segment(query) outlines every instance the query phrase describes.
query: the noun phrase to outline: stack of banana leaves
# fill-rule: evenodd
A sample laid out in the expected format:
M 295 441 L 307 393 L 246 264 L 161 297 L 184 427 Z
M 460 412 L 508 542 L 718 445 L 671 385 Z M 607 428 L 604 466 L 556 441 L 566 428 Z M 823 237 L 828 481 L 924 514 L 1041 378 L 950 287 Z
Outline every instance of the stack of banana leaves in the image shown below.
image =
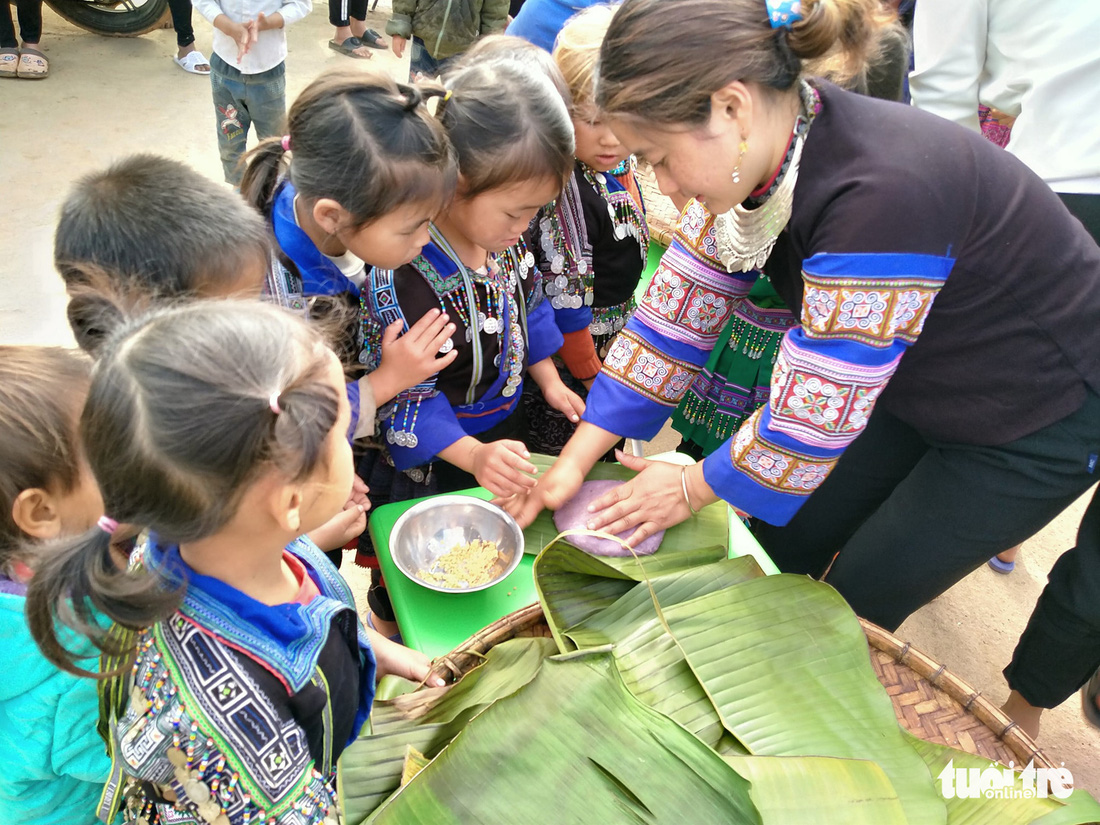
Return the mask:
M 482 662 L 449 687 L 417 690 L 407 683 L 377 702 L 365 733 L 345 751 L 339 766 L 339 799 L 347 825 L 549 824 L 650 825 L 798 825 L 946 825 L 1067 825 L 1100 822 L 1100 805 L 1081 789 L 1062 799 L 1027 792 L 1024 778 L 990 798 L 946 798 L 939 776 L 947 767 L 987 771 L 990 761 L 915 738 L 899 727 L 889 697 L 874 675 L 860 622 L 833 588 L 802 576 L 764 575 L 752 558 L 727 559 L 724 546 L 700 547 L 694 537 L 715 534 L 704 518 L 696 527 L 670 531 L 657 554 L 640 558 L 593 558 L 561 539 L 549 543 L 534 562 L 537 589 L 553 638 L 516 638 L 493 647 Z M 709 519 L 724 520 L 724 508 L 714 508 Z

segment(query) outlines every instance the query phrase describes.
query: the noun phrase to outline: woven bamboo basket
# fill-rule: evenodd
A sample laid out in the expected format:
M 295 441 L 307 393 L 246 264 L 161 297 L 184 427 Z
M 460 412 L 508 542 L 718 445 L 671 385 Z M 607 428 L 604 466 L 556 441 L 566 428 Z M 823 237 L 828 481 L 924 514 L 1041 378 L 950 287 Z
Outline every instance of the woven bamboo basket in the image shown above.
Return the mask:
M 897 720 L 907 731 L 927 741 L 952 747 L 1007 765 L 1012 762 L 1018 769 L 1033 761 L 1036 767 L 1055 767 L 1041 752 L 1032 738 L 1017 727 L 1015 723 L 967 684 L 930 658 L 881 628 L 861 619 L 862 628 L 867 638 L 872 667 L 891 698 Z M 551 635 L 540 605 L 532 604 L 502 618 L 473 635 L 450 653 L 435 660 L 431 673 L 449 680 L 462 676 L 482 661 L 484 655 L 495 645 L 512 638 Z
M 636 173 L 640 189 L 646 208 L 646 218 L 652 240 L 667 248 L 670 244 L 675 229 L 679 219 L 680 212 L 671 199 L 660 191 L 652 167 L 645 163 L 639 163 Z

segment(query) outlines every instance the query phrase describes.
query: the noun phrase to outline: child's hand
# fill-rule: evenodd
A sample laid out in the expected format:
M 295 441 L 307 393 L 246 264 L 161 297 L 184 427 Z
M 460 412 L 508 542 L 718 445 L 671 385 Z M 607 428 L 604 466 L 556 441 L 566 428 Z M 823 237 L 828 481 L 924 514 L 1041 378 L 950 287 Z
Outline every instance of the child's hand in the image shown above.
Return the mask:
M 377 406 L 385 403 L 403 391 L 420 383 L 452 363 L 457 356 L 457 350 L 453 348 L 447 353 L 439 355 L 440 349 L 455 331 L 455 325 L 448 322 L 448 316 L 437 309 L 432 309 L 401 336 L 402 321 L 396 321 L 388 326 L 382 336 L 382 363 L 368 378 Z
M 391 44 L 393 52 L 397 58 L 401 58 L 403 54 L 407 42 L 406 38 L 397 36 L 391 36 Z
M 559 380 L 546 388 L 542 388 L 544 398 L 549 405 L 562 413 L 573 423 L 578 423 L 585 409 L 585 402 L 575 393 Z
M 394 675 L 416 682 L 424 682 L 431 670 L 431 662 L 426 655 L 397 643 L 368 627 L 365 629 L 375 654 L 377 666 L 377 680 L 386 675 Z M 436 676 L 425 683 L 432 687 L 442 687 L 447 683 L 440 677 Z
M 367 511 L 371 508 L 367 495 L 369 491 L 367 485 L 355 474 L 351 493 L 342 511 L 320 527 L 308 534 L 309 538 L 321 549 L 327 552 L 341 548 L 362 533 L 367 524 Z
M 524 492 L 535 486 L 537 480 L 529 475 L 537 472 L 537 468 L 527 460 L 531 456 L 521 441 L 500 440 L 486 444 L 479 444 L 474 448 L 472 456 L 472 472 L 480 485 L 501 498 Z
M 256 20 L 251 20 L 244 23 L 231 23 L 232 31 L 225 32 L 235 40 L 238 49 L 237 62 L 239 63 L 250 50 L 251 46 L 258 40 L 258 32 Z

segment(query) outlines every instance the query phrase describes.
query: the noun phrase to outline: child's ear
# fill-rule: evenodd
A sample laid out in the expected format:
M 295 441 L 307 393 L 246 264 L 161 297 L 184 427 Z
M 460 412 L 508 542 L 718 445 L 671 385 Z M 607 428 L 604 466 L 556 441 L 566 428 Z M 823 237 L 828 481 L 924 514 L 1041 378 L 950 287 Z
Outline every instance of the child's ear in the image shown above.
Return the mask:
M 301 530 L 301 511 L 303 500 L 301 488 L 296 485 L 284 485 L 279 488 L 278 501 L 274 516 L 281 529 L 291 533 L 300 534 Z
M 61 521 L 60 514 L 53 497 L 48 491 L 40 488 L 31 488 L 20 492 L 12 506 L 12 521 L 24 534 L 40 540 L 49 540 L 57 538 L 61 531 Z
M 313 205 L 312 213 L 314 220 L 322 230 L 331 236 L 335 236 L 339 230 L 347 225 L 350 221 L 350 214 L 336 201 L 329 198 L 320 198 Z

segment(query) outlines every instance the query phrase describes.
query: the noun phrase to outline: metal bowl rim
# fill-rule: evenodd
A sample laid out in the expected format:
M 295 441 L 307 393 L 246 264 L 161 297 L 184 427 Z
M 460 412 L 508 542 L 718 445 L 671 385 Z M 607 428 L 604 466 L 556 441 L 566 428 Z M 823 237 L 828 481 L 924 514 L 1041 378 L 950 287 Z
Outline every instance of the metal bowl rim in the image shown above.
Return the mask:
M 390 532 L 388 546 L 391 559 L 400 572 L 416 584 L 434 591 L 447 594 L 463 594 L 476 592 L 497 585 L 513 573 L 522 559 L 525 549 L 525 536 L 515 519 L 507 512 L 485 500 L 477 497 L 465 495 L 441 495 L 424 500 L 411 507 L 398 518 Z M 471 504 L 489 511 L 498 516 L 514 531 L 518 538 L 517 551 L 512 560 L 498 579 L 475 587 L 460 589 L 452 589 L 430 583 L 416 577 L 415 572 L 409 572 L 402 563 L 399 556 L 394 553 L 394 540 L 400 530 L 411 517 L 445 503 Z

